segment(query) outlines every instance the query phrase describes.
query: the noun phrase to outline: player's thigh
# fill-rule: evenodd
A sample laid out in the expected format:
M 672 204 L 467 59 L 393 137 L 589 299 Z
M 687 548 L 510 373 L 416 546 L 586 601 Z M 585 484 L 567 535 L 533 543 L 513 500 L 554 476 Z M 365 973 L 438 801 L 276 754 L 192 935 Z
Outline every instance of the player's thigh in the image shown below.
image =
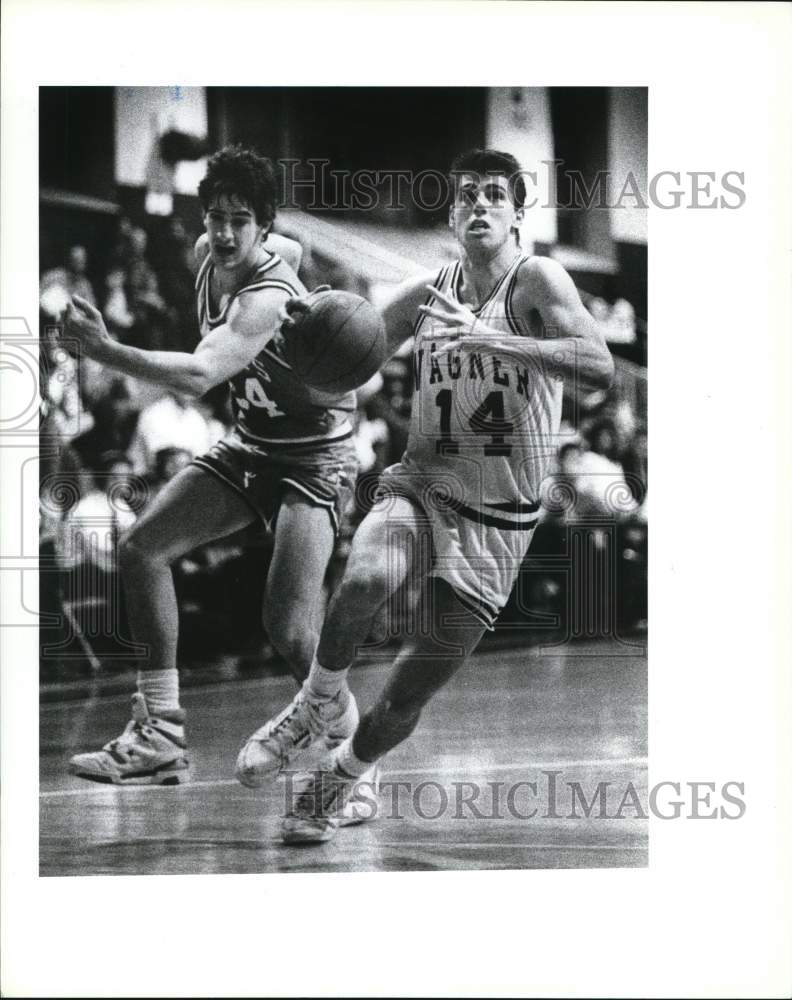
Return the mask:
M 333 551 L 335 535 L 327 509 L 313 504 L 297 491 L 289 490 L 284 495 L 280 504 L 276 524 L 273 555 L 269 570 L 265 598 L 270 605 L 277 603 L 278 607 L 292 609 L 291 613 L 301 613 L 306 605 L 312 606 L 319 598 L 328 564 Z
M 423 609 L 422 622 L 416 633 L 400 652 L 382 697 L 396 705 L 422 705 L 461 668 L 478 645 L 487 628 L 459 602 L 452 587 L 445 580 L 432 577 L 427 580 L 421 598 Z
M 196 547 L 239 530 L 257 519 L 253 510 L 239 493 L 212 474 L 196 466 L 188 466 L 179 473 L 159 492 L 122 541 L 122 551 L 135 550 L 169 563 Z
M 393 594 L 407 579 L 415 585 L 428 573 L 432 559 L 431 527 L 425 515 L 414 503 L 403 497 L 386 497 L 375 504 L 360 524 L 354 536 L 344 578 L 345 583 L 350 584 L 375 578 L 386 595 Z

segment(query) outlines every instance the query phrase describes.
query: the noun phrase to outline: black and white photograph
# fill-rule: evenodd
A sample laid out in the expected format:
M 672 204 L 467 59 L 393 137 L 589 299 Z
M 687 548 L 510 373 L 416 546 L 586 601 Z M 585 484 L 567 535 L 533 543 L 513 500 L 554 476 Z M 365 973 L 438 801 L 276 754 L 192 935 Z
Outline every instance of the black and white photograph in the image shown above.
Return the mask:
M 41 543 L 54 571 L 40 574 L 41 610 L 53 626 L 41 629 L 41 874 L 60 875 L 645 866 L 646 862 L 647 424 L 646 206 L 647 90 L 636 88 L 42 88 L 39 97 L 41 307 L 45 341 Z
M 792 20 L 780 5 L 741 5 L 481 3 L 232 5 L 225 16 L 175 3 L 109 12 L 70 0 L 61 11 L 42 2 L 40 48 L 4 43 L 3 255 L 2 359 L 3 569 L 4 953 L 14 956 L 4 995 L 781 995 L 788 970 L 789 865 L 779 859 L 788 809 L 773 796 L 789 773 L 789 674 L 779 669 L 789 529 L 769 529 L 790 491 L 781 437 L 787 421 L 789 278 L 778 268 L 789 238 L 789 128 L 779 112 L 792 84 L 782 53 Z M 740 467 L 763 471 L 762 497 L 745 522 L 730 496 Z M 753 77 L 742 85 L 727 72 L 728 51 L 742 38 Z M 50 961 L 21 960 L 39 915 Z M 32 20 L 13 0 L 12 39 L 36 37 Z M 712 29 L 711 77 L 692 68 Z M 697 944 L 720 954 L 718 970 L 699 967 Z M 345 973 L 344 949 L 363 960 Z

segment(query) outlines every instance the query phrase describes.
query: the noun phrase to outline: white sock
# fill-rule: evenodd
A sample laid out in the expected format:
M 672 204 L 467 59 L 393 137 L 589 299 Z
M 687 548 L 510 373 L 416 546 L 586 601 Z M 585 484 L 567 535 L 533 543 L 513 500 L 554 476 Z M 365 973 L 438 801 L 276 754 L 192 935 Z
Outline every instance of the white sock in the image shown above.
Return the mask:
M 317 700 L 323 700 L 335 697 L 345 686 L 349 667 L 336 671 L 329 670 L 320 665 L 318 661 L 314 656 L 306 683 L 307 694 Z
M 370 762 L 364 761 L 357 757 L 352 748 L 353 736 L 343 742 L 337 749 L 334 755 L 336 766 L 349 776 L 357 778 L 362 777 L 364 773 L 372 768 L 374 762 Z
M 151 671 L 138 671 L 138 690 L 145 698 L 149 711 L 153 714 L 157 714 L 176 711 L 180 710 L 179 697 L 179 684 L 178 671 L 173 668 Z

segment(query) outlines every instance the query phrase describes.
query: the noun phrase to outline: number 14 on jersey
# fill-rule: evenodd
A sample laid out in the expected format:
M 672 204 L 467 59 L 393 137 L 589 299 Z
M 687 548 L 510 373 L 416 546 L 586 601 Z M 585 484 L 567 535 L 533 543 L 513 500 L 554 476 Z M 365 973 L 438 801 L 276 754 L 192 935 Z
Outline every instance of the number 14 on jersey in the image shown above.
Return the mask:
M 514 425 L 505 419 L 503 391 L 491 391 L 467 420 L 473 434 L 489 437 L 483 446 L 484 456 L 510 456 L 513 448 L 506 437 L 514 430 Z M 453 402 L 453 395 L 451 389 L 442 389 L 437 394 L 435 402 L 440 411 L 440 436 L 436 442 L 436 450 L 439 455 L 459 455 L 460 447 L 459 442 L 451 434 L 451 418 Z

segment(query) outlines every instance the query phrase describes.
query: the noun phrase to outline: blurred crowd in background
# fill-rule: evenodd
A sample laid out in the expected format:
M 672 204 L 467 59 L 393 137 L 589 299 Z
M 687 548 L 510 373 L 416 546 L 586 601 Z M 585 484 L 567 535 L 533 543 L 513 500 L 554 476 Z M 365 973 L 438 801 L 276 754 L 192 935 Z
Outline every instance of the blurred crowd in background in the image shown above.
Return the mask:
M 232 421 L 227 391 L 222 385 L 197 402 L 115 374 L 84 358 L 77 364 L 60 343 L 58 325 L 70 295 L 78 294 L 102 310 L 111 337 L 144 349 L 192 351 L 199 340 L 194 300 L 194 238 L 177 218 L 151 219 L 146 229 L 120 217 L 114 240 L 100 260 L 89 260 L 84 247 L 72 245 L 62 266 L 43 273 L 40 282 L 42 432 L 41 611 L 61 624 L 42 628 L 42 677 L 65 679 L 89 666 L 122 664 L 131 657 L 115 560 L 115 541 L 176 473 L 225 434 Z M 511 601 L 501 617 L 501 634 L 517 629 L 523 642 L 531 635 L 629 633 L 646 628 L 647 474 L 645 379 L 619 370 L 612 390 L 566 397 L 560 447 L 545 491 L 543 515 Z M 254 527 L 191 553 L 174 567 L 181 614 L 181 654 L 192 659 L 234 655 L 239 662 L 277 664 L 260 621 L 260 607 L 271 544 L 265 532 Z M 406 442 L 413 390 L 410 353 L 393 357 L 360 394 L 355 431 L 361 471 L 356 498 L 347 515 L 326 582 L 329 595 L 342 572 L 353 532 L 371 503 L 379 471 L 400 459 Z M 300 274 L 309 289 L 321 282 L 367 295 L 366 280 L 343 264 L 308 253 Z M 630 303 L 584 299 L 601 324 L 613 327 L 613 342 L 636 321 Z M 595 588 L 600 605 L 579 622 L 571 597 L 579 574 L 606 579 L 613 585 Z

